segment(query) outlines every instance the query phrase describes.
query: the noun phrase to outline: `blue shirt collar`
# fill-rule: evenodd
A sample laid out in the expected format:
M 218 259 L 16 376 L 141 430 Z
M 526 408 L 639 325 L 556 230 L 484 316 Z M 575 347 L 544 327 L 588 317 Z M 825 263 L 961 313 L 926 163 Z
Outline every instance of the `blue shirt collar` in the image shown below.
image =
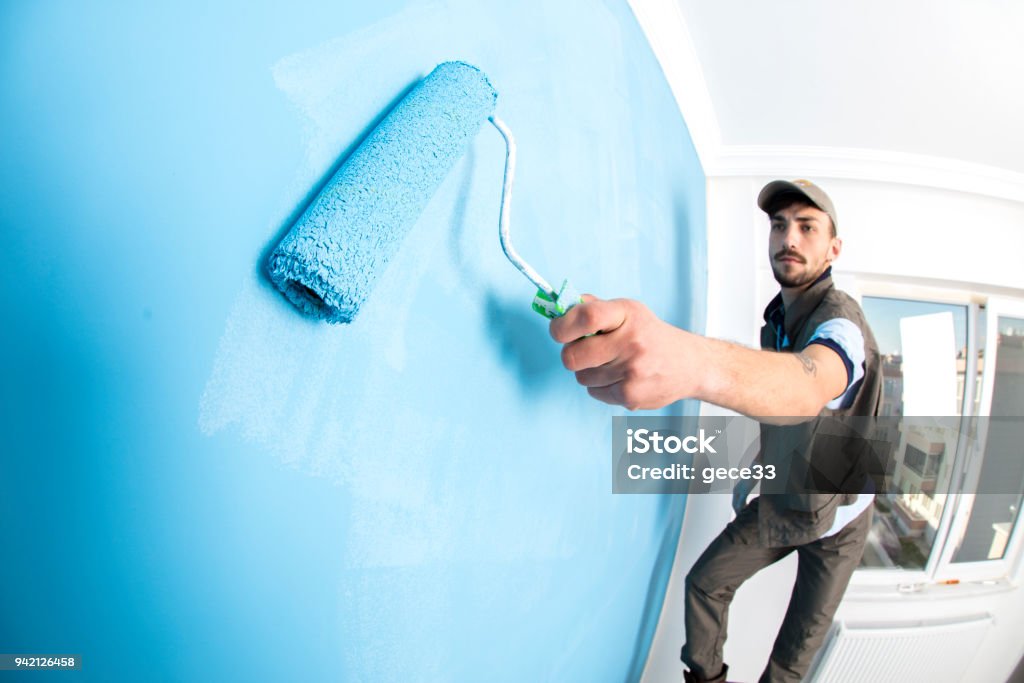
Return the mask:
M 781 348 L 783 343 L 787 336 L 785 309 L 780 291 L 767 306 L 764 312 L 764 321 L 773 327 L 775 332 L 777 348 Z M 798 308 L 804 297 L 820 283 L 831 278 L 831 265 L 813 282 L 803 290 L 794 303 L 793 308 Z M 790 320 L 791 326 L 796 321 Z

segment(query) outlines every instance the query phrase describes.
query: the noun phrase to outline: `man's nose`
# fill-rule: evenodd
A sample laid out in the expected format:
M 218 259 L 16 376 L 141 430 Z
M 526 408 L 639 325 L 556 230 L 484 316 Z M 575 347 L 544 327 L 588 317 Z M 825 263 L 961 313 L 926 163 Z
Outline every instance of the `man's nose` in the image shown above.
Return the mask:
M 785 232 L 784 232 L 782 245 L 785 249 L 790 250 L 796 247 L 799 242 L 800 234 L 799 225 L 794 221 L 790 221 L 787 225 Z
M 793 247 L 794 243 L 793 224 L 788 222 L 783 230 L 779 246 L 784 251 L 790 251 Z

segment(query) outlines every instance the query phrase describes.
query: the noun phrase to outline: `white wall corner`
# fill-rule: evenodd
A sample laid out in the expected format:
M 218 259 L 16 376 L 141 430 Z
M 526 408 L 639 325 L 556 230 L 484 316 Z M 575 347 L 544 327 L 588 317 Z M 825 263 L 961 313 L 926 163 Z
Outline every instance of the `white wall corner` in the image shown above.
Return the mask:
M 706 175 L 711 175 L 721 142 L 719 127 L 702 69 L 687 25 L 681 9 L 676 0 L 626 0 L 645 35 L 661 68 L 686 125 Z
M 948 158 L 873 149 L 787 145 L 731 145 L 725 143 L 702 67 L 687 23 L 678 0 L 627 0 L 657 59 L 690 134 L 706 177 L 722 176 L 843 178 L 926 187 L 990 197 L 1024 203 L 1024 173 Z
M 718 148 L 713 167 L 717 176 L 767 176 L 829 178 L 849 179 L 926 187 L 973 194 L 1024 203 L 1024 174 L 995 167 L 952 159 L 884 150 L 786 145 L 723 145 Z

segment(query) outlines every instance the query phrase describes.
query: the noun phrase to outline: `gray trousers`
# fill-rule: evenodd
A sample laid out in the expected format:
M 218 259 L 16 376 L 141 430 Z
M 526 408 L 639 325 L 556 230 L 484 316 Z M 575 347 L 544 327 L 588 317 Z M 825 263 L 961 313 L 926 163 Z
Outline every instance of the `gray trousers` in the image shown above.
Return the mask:
M 723 648 L 727 633 L 728 610 L 736 591 L 745 580 L 763 568 L 796 551 L 799 557 L 798 571 L 786 614 L 774 644 L 770 659 L 760 678 L 760 683 L 798 683 L 806 673 L 815 654 L 822 644 L 850 579 L 862 556 L 871 523 L 873 504 L 835 535 L 803 545 L 773 548 L 760 546 L 758 534 L 758 497 L 745 506 L 703 553 L 687 576 L 685 614 L 686 640 L 681 657 L 693 675 L 692 680 L 715 680 L 723 672 Z

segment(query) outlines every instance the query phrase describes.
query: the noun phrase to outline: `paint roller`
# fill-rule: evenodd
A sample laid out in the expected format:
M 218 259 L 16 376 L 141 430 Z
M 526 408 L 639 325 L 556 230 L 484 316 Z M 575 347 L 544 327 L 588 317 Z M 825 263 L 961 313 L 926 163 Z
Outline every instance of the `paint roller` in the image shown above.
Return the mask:
M 455 163 L 460 159 L 485 120 L 490 120 L 506 141 L 506 158 L 499 223 L 501 245 L 509 259 L 538 289 L 532 308 L 548 318 L 562 314 L 581 300 L 566 280 L 557 292 L 516 253 L 509 235 L 511 194 L 515 165 L 515 142 L 508 128 L 492 114 L 498 95 L 482 70 L 463 62 L 442 62 L 407 94 L 363 141 L 325 185 L 272 252 L 267 262 L 268 275 L 277 288 L 303 313 L 333 323 L 351 323 L 404 238 Z

